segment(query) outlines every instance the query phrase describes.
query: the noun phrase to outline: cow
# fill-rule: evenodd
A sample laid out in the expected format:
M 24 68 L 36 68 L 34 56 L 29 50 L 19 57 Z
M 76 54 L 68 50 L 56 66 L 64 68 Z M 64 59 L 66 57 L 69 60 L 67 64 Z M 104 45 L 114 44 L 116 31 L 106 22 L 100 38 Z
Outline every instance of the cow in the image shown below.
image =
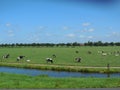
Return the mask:
M 32 60 L 27 59 L 29 60 L 26 60 L 26 62 L 30 62 Z
M 79 51 L 75 51 L 75 53 L 79 53 Z
M 102 53 L 102 56 L 106 56 L 108 54 L 106 53 Z
M 56 55 L 54 54 L 53 53 L 52 58 L 56 58 Z
M 17 62 L 18 61 L 24 58 L 26 56 L 18 56 L 17 58 Z
M 92 52 L 90 51 L 88 51 L 88 54 L 92 54 Z
M 76 56 L 75 61 L 80 62 L 81 62 L 81 57 L 79 57 L 77 58 Z
M 5 59 L 9 58 L 10 55 L 8 54 L 4 55 L 3 54 L 3 59 Z
M 53 63 L 53 59 L 51 58 L 46 58 L 46 62 L 49 63 L 47 62 Z

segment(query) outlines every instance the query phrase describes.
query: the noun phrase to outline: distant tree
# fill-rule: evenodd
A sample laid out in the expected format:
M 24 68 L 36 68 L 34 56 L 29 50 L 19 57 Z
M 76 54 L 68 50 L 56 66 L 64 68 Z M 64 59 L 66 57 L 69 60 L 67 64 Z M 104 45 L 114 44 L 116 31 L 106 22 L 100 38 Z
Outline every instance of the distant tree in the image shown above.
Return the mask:
M 105 41 L 104 46 L 109 46 L 109 44 L 110 43 L 106 42 Z
M 103 46 L 103 45 L 102 41 L 97 41 L 99 42 L 94 42 L 94 46 Z
M 73 45 L 71 46 L 80 46 L 80 43 L 75 42 L 71 44 Z
M 109 44 L 110 46 L 114 46 L 115 45 L 114 42 L 110 42 Z
M 63 43 L 59 43 L 59 46 L 65 46 L 67 44 Z
M 72 46 L 72 43 L 67 43 L 66 45 L 67 47 Z
M 116 42 L 115 44 L 116 46 L 120 46 L 120 42 Z
M 15 47 L 17 45 L 13 43 L 12 42 L 11 47 Z
M 95 44 L 92 42 L 88 41 L 88 46 L 93 46 Z

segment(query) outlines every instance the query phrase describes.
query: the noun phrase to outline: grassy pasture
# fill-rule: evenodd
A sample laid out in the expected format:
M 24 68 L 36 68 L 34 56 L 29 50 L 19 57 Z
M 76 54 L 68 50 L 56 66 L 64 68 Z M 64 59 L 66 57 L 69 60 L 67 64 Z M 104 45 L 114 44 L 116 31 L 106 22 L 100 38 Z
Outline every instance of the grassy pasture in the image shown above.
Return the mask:
M 77 47 L 73 48 L 69 47 L 70 48 L 62 47 L 50 47 L 52 48 L 48 47 L 21 47 L 17 48 L 19 47 L 13 48 L 0 48 L 1 62 L 5 62 L 22 63 L 27 63 L 24 61 L 28 59 L 32 60 L 28 63 L 41 64 L 47 64 L 45 60 L 45 58 L 50 57 L 54 54 L 57 56 L 54 60 L 54 65 L 64 65 L 68 66 L 66 65 L 79 66 L 97 66 L 97 67 L 101 66 L 99 67 L 106 66 L 109 62 L 110 66 L 115 66 L 119 67 L 120 65 L 120 55 L 118 56 L 112 55 L 102 56 L 102 55 L 98 53 L 98 51 L 102 51 L 102 50 L 108 53 L 110 52 L 119 51 L 120 51 L 120 47 L 115 46 L 107 47 L 86 47 L 82 46 L 84 47 Z M 26 55 L 25 60 L 21 60 L 20 62 L 17 62 L 16 59 L 19 55 Z M 5 60 L 2 59 L 2 55 L 6 54 L 8 53 L 10 54 L 10 58 L 9 58 Z M 82 59 L 81 63 L 78 63 L 74 61 L 75 56 L 76 57 L 81 57 Z M 89 54 L 86 52 L 91 51 L 92 53 L 93 54 Z M 76 51 L 79 51 L 79 53 L 74 52 Z
M 17 88 L 17 89 L 21 88 L 21 89 L 25 88 L 23 89 L 30 88 L 34 89 L 43 88 L 52 88 L 50 89 L 57 88 L 119 88 L 120 86 L 120 78 L 83 78 L 85 77 L 79 78 L 54 78 L 42 75 L 33 77 L 31 76 L 22 75 L 14 74 L 0 73 L 0 88 L 13 89 Z

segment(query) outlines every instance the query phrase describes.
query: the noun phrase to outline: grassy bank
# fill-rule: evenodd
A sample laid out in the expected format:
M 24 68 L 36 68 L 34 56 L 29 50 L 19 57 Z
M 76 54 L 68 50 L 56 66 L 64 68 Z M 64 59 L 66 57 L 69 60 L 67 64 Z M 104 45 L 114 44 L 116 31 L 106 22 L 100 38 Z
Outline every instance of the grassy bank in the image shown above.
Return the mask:
M 0 88 L 8 88 L 6 89 L 13 88 L 116 88 L 120 87 L 120 78 L 53 78 L 46 76 L 43 75 L 39 76 L 31 77 L 33 76 L 20 75 L 14 74 L 0 73 Z
M 120 68 L 114 68 L 110 67 L 109 72 L 107 68 L 108 67 L 87 67 L 73 66 L 59 65 L 55 65 L 41 64 L 36 64 L 22 63 L 11 63 L 1 62 L 0 65 L 1 66 L 15 67 L 22 68 L 39 69 L 42 70 L 48 70 L 61 71 L 76 72 L 82 72 L 93 73 L 97 72 L 98 73 L 109 73 L 107 72 L 112 73 L 116 73 L 120 72 Z

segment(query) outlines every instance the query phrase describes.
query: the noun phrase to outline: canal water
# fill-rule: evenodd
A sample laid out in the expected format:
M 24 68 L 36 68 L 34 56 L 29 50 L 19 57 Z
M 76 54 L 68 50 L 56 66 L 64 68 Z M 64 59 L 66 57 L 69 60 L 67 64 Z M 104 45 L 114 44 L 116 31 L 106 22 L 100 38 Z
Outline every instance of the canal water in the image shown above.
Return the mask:
M 88 73 L 74 72 L 59 71 L 42 70 L 32 69 L 17 68 L 13 67 L 0 67 L 0 72 L 13 73 L 18 74 L 22 74 L 31 76 L 46 75 L 50 77 L 96 77 L 100 78 L 113 77 L 120 77 L 120 73 L 105 74 L 101 73 Z

